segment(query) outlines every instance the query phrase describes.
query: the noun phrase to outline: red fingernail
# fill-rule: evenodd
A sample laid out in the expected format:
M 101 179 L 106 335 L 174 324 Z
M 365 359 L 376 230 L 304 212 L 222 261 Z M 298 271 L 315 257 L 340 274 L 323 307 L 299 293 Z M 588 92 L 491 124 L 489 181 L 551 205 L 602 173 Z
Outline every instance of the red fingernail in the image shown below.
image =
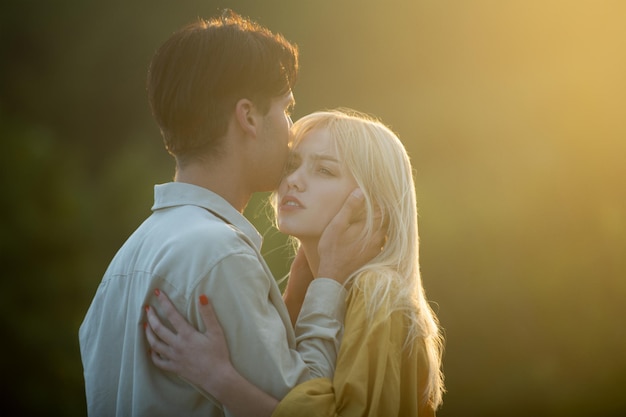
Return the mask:
M 199 296 L 200 303 L 203 305 L 207 305 L 208 303 L 208 297 L 204 294 L 203 294 Z
M 158 288 L 154 290 L 155 295 L 158 297 L 160 295 L 160 291 Z
M 148 324 L 149 323 L 145 322 L 143 324 L 144 329 L 147 329 Z
M 146 312 L 149 311 L 150 306 L 149 305 L 145 305 L 144 309 L 145 309 Z

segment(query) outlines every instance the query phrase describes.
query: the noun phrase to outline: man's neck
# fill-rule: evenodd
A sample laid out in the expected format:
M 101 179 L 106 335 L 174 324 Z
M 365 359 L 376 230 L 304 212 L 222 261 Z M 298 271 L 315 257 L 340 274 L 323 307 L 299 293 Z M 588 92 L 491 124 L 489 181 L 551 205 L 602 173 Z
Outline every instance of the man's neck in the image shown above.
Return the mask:
M 251 197 L 252 193 L 248 188 L 242 178 L 237 167 L 225 161 L 213 161 L 210 163 L 194 162 L 182 168 L 177 169 L 174 181 L 196 185 L 207 189 L 219 195 L 232 205 L 236 209 L 242 214 Z

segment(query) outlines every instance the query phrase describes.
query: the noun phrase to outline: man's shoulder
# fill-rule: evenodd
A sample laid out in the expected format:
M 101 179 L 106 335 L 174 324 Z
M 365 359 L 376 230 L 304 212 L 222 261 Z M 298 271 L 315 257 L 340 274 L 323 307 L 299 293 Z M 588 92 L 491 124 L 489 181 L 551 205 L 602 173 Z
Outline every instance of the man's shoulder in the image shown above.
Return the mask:
M 181 206 L 173 209 L 165 215 L 154 219 L 154 223 L 151 228 L 155 232 L 151 239 L 157 238 L 161 241 L 161 245 L 170 249 L 178 248 L 188 254 L 196 252 L 200 254 L 206 254 L 210 253 L 214 256 L 225 256 L 232 253 L 248 253 L 256 256 L 256 251 L 254 246 L 243 232 L 211 211 L 201 207 L 193 206 Z
M 178 234 L 183 235 L 193 242 L 210 244 L 231 242 L 241 244 L 242 232 L 236 227 L 226 221 L 218 215 L 209 210 L 199 207 L 193 207 L 185 206 L 180 208 L 180 213 L 177 214 L 178 219 L 173 226 Z
M 253 265 L 261 265 L 261 255 L 245 234 L 208 210 L 195 206 L 180 206 L 157 213 L 146 220 L 124 244 L 117 252 L 106 271 L 105 276 L 128 275 L 137 271 L 163 277 L 173 276 L 177 281 L 188 280 L 192 281 L 205 276 L 218 264 L 238 265 L 243 268 Z
M 217 215 L 203 207 L 191 206 L 180 206 L 156 212 L 139 226 L 118 251 L 114 260 L 125 265 L 131 262 L 136 262 L 142 258 L 146 261 L 150 261 L 156 255 L 162 260 L 184 256 L 186 259 L 197 257 L 214 258 L 220 258 L 232 253 L 247 253 L 251 255 L 256 255 L 256 250 L 244 233 L 225 221 Z

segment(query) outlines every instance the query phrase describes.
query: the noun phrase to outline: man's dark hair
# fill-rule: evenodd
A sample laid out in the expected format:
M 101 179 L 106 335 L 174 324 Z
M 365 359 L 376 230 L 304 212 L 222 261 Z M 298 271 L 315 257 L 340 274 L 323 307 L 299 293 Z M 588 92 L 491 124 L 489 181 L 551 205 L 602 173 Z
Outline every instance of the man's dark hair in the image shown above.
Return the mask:
M 177 31 L 156 51 L 150 66 L 147 84 L 148 95 L 153 114 L 160 128 L 168 152 L 177 157 L 185 159 L 195 154 L 216 151 L 219 146 L 218 139 L 225 134 L 230 116 L 238 100 L 246 98 L 252 101 L 264 115 L 268 112 L 272 99 L 285 94 L 292 89 L 296 81 L 298 69 L 298 49 L 282 36 L 229 10 L 220 17 L 195 22 Z

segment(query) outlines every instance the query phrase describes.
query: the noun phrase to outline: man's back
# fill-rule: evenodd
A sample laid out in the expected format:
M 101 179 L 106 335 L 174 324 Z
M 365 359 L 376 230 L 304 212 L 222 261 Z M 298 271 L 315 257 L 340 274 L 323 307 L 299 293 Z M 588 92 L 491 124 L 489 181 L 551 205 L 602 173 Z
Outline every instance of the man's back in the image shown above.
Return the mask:
M 151 363 L 143 330 L 145 319 L 144 306 L 150 304 L 153 292 L 157 287 L 169 291 L 175 300 L 186 299 L 215 262 L 233 250 L 251 250 L 241 246 L 243 242 L 229 225 L 204 208 L 192 204 L 158 209 L 138 228 L 117 253 L 107 270 L 80 330 L 81 353 L 83 358 L 88 406 L 91 416 L 130 415 L 135 416 L 176 415 L 184 410 L 186 415 L 222 415 L 202 394 L 174 375 L 164 374 Z

